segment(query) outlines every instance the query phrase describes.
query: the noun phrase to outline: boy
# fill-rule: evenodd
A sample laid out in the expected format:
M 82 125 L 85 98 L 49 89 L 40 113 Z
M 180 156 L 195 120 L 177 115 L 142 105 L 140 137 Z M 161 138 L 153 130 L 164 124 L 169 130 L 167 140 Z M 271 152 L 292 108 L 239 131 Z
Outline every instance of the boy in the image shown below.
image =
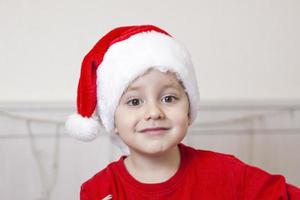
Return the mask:
M 186 49 L 166 32 L 158 27 L 147 25 L 116 28 L 101 38 L 83 60 L 78 89 L 77 105 L 78 113 L 69 117 L 66 126 L 72 135 L 82 140 L 91 140 L 96 138 L 100 122 L 110 134 L 115 135 L 121 147 L 129 150 L 129 155 L 124 155 L 117 161 L 110 164 L 82 185 L 80 196 L 81 200 L 114 199 L 221 199 L 300 199 L 300 189 L 285 183 L 284 177 L 277 175 L 271 175 L 257 168 L 247 165 L 232 156 L 208 151 L 196 150 L 181 143 L 189 127 L 196 117 L 199 100 L 199 94 L 195 74 L 189 54 Z M 97 113 L 94 119 L 93 115 L 97 105 Z

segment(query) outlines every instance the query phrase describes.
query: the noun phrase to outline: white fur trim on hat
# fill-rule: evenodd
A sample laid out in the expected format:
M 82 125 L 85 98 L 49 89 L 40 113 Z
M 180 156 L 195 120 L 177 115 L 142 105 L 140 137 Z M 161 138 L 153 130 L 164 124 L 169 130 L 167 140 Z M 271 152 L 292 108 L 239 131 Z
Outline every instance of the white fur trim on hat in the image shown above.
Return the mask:
M 102 123 L 108 132 L 113 132 L 114 128 L 114 115 L 120 99 L 124 91 L 129 85 L 133 81 L 139 76 L 145 73 L 148 69 L 153 68 L 157 69 L 163 72 L 170 71 L 175 72 L 177 76 L 183 83 L 189 98 L 190 106 L 190 114 L 191 122 L 196 118 L 198 109 L 199 97 L 199 93 L 195 74 L 190 55 L 184 46 L 183 46 L 173 38 L 167 35 L 153 31 L 149 31 L 136 34 L 127 39 L 112 45 L 105 54 L 102 62 L 97 69 L 97 91 L 98 111 Z
M 99 121 L 93 118 L 82 117 L 82 116 L 78 114 L 74 114 L 69 116 L 66 122 L 66 128 L 69 134 L 78 139 L 84 141 L 90 141 L 96 138 L 99 132 L 100 126 Z

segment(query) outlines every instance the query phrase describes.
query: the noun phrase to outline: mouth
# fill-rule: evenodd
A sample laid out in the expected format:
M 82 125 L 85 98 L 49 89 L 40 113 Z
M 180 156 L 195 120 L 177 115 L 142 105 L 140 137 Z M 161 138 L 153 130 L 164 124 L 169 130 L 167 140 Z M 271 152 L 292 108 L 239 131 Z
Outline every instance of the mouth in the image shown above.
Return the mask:
M 157 127 L 153 128 L 149 128 L 143 129 L 139 132 L 151 135 L 161 135 L 167 133 L 165 132 L 171 128 L 161 127 Z

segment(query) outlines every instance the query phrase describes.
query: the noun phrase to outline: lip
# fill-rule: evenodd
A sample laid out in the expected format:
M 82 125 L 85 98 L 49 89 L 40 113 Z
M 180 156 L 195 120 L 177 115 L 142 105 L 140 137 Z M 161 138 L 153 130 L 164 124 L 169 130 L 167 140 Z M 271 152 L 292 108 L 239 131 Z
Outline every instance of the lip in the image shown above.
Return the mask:
M 156 127 L 154 128 L 150 128 L 142 129 L 140 132 L 152 135 L 159 135 L 164 134 L 168 129 L 169 131 L 169 128 L 163 127 Z

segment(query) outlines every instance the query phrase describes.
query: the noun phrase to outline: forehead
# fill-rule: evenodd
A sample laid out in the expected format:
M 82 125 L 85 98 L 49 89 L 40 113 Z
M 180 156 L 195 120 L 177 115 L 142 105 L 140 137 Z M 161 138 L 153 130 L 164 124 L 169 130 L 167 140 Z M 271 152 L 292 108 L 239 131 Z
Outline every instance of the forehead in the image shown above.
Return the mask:
M 134 80 L 128 87 L 126 91 L 135 90 L 141 87 L 151 85 L 156 86 L 167 87 L 182 88 L 183 90 L 183 85 L 181 81 L 179 80 L 174 72 L 166 71 L 168 72 L 162 72 L 158 70 L 154 69 L 150 69 L 145 73 Z

